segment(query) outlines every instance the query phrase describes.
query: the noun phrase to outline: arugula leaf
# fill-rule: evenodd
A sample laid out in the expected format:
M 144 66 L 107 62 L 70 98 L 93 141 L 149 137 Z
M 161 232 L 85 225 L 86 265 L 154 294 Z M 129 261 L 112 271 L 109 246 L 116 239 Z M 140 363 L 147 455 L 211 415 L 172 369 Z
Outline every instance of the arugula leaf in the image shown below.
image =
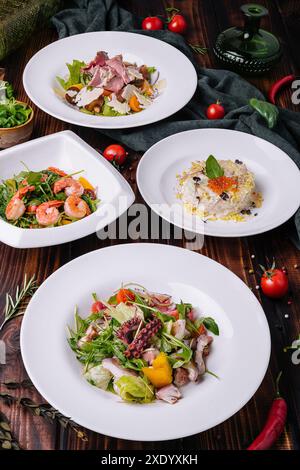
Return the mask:
M 177 310 L 179 314 L 179 318 L 181 319 L 185 319 L 188 312 L 189 313 L 192 309 L 192 304 L 188 303 L 183 303 L 182 300 L 180 304 L 176 304 L 176 310 Z
M 157 70 L 155 66 L 149 66 L 151 67 L 147 67 L 148 73 L 151 74 L 155 72 L 157 71 L 155 70 Z
M 208 178 L 213 179 L 224 175 L 224 171 L 216 159 L 213 155 L 211 155 L 207 158 L 206 163 L 206 170 L 205 168 L 206 175 Z
M 170 360 L 173 368 L 177 368 L 181 367 L 186 364 L 191 360 L 193 353 L 192 349 L 184 343 L 172 335 L 166 333 L 162 333 L 162 336 L 172 349 L 178 349 L 168 357 Z

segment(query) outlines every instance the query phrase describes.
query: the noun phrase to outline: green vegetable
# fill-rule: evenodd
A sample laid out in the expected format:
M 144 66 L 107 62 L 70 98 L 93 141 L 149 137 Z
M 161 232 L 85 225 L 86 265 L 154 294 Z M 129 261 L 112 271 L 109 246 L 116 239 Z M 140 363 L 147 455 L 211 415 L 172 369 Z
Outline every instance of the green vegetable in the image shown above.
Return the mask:
M 213 155 L 211 155 L 207 158 L 206 163 L 206 170 L 205 168 L 206 175 L 208 178 L 213 179 L 224 175 L 224 171 L 216 159 Z
M 107 104 L 108 103 L 108 99 L 106 96 L 104 99 L 104 103 L 100 114 L 101 114 L 108 117 L 118 116 L 122 116 L 124 114 L 119 113 L 112 108 L 112 107 Z
M 184 343 L 172 335 L 166 333 L 162 333 L 162 336 L 172 349 L 176 349 L 177 350 L 168 357 L 171 363 L 173 368 L 177 368 L 181 367 L 185 364 L 189 363 L 192 357 L 193 353 L 192 349 Z
M 253 98 L 249 100 L 249 102 L 250 106 L 256 110 L 265 120 L 267 122 L 268 126 L 270 129 L 274 128 L 277 122 L 279 114 L 277 107 L 272 104 L 265 101 L 259 100 L 255 98 Z
M 31 112 L 31 108 L 27 104 L 19 103 L 13 98 L 11 98 L 4 103 L 0 104 L 0 128 L 10 128 L 18 126 L 23 124 L 27 122 L 30 116 Z
M 196 330 L 198 331 L 199 328 L 202 323 L 206 328 L 206 329 L 210 331 L 216 335 L 219 335 L 219 328 L 217 324 L 213 318 L 209 317 L 201 317 L 196 320 L 195 323 Z
M 144 320 L 143 312 L 136 305 L 135 307 L 127 305 L 123 303 L 119 303 L 116 307 L 111 307 L 110 309 L 110 313 L 111 317 L 115 318 L 121 324 L 131 319 L 135 316 L 136 316 L 140 317 L 143 322 Z
M 81 68 L 85 66 L 85 62 L 77 60 L 73 60 L 72 64 L 66 64 L 69 71 L 69 76 L 67 80 L 65 80 L 57 75 L 57 80 L 64 89 L 68 89 L 70 86 L 75 85 L 81 83 L 81 79 L 82 75 Z
M 177 310 L 179 314 L 179 318 L 182 319 L 186 319 L 186 315 L 192 310 L 192 304 L 188 303 L 183 303 L 182 300 L 180 304 L 176 304 L 176 310 Z
M 107 389 L 112 377 L 112 374 L 106 369 L 100 365 L 98 365 L 88 369 L 84 374 L 84 376 L 88 382 L 95 386 L 104 390 L 106 390 Z
M 157 70 L 155 66 L 149 66 L 151 67 L 147 67 L 149 75 L 150 74 L 151 74 L 155 72 L 157 71 L 155 70 Z
M 119 390 L 119 394 L 123 400 L 129 402 L 144 403 L 148 403 L 153 401 L 155 397 L 153 387 L 140 377 L 128 376 L 121 376 L 115 383 Z

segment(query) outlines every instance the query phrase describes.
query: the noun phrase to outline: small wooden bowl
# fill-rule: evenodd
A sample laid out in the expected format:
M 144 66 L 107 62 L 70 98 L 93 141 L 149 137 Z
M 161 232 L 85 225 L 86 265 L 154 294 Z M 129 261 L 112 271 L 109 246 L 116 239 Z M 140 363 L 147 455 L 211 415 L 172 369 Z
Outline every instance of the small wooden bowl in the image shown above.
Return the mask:
M 17 102 L 21 104 L 25 104 L 31 109 L 31 113 L 27 122 L 18 126 L 10 128 L 0 128 L 0 149 L 3 149 L 11 147 L 17 144 L 25 142 L 29 140 L 31 136 L 33 129 L 34 110 L 26 103 L 19 101 Z

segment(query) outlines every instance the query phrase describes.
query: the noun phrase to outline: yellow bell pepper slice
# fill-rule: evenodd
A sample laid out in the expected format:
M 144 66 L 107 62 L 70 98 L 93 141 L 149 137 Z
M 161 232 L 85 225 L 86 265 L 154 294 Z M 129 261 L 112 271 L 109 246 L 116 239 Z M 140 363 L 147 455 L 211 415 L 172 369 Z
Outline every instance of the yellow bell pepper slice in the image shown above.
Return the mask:
M 172 368 L 165 353 L 161 352 L 154 360 L 152 366 L 141 368 L 144 374 L 155 387 L 159 388 L 163 387 L 172 383 Z
M 94 191 L 93 190 L 95 189 L 87 179 L 83 177 L 79 177 L 78 180 L 83 187 L 85 189 Z

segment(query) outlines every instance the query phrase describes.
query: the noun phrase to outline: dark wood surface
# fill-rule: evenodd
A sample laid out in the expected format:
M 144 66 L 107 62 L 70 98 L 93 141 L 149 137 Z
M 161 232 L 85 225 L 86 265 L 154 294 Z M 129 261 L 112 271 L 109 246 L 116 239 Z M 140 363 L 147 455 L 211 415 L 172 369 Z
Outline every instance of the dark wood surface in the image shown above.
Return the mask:
M 249 238 L 231 239 L 206 237 L 204 246 L 201 252 L 229 268 L 251 287 L 263 305 L 270 327 L 272 338 L 272 356 L 266 376 L 255 395 L 244 408 L 224 423 L 198 435 L 174 441 L 151 443 L 133 442 L 110 438 L 87 431 L 89 440 L 85 444 L 75 437 L 74 432 L 64 430 L 58 425 L 48 424 L 42 417 L 34 416 L 17 406 L 8 407 L 0 403 L 0 407 L 10 419 L 13 431 L 24 449 L 132 449 L 188 451 L 194 449 L 242 449 L 247 446 L 263 426 L 275 392 L 275 379 L 280 369 L 284 370 L 281 386 L 282 391 L 288 402 L 288 422 L 285 431 L 276 444 L 276 449 L 297 449 L 300 445 L 299 431 L 300 425 L 300 385 L 299 368 L 291 363 L 289 354 L 283 352 L 283 348 L 294 340 L 300 332 L 300 317 L 299 292 L 300 270 L 294 267 L 300 260 L 299 253 L 287 237 L 286 225 L 267 233 Z M 181 9 L 189 21 L 188 42 L 206 45 L 209 49 L 208 55 L 198 58 L 200 65 L 211 67 L 217 67 L 211 51 L 217 33 L 230 25 L 240 23 L 239 5 L 246 2 L 241 0 L 197 0 L 167 2 L 159 0 L 145 2 L 130 0 L 122 1 L 122 5 L 142 16 L 149 14 L 163 14 L 165 6 L 175 6 Z M 17 250 L 0 243 L 0 310 L 4 305 L 6 292 L 14 289 L 22 280 L 25 272 L 29 274 L 36 273 L 39 283 L 43 282 L 52 272 L 70 260 L 90 251 L 112 244 L 118 244 L 118 240 L 101 242 L 95 234 L 75 242 L 49 248 L 26 250 Z M 270 16 L 264 20 L 265 26 L 279 36 L 284 46 L 284 55 L 280 64 L 271 74 L 250 80 L 265 93 L 273 81 L 286 74 L 300 72 L 295 61 L 300 38 L 300 9 L 299 0 L 259 0 L 270 10 Z M 258 282 L 258 263 L 266 264 L 274 257 L 279 267 L 287 266 L 292 293 L 292 304 L 288 305 L 286 300 L 274 302 L 262 296 L 255 287 Z M 2 62 L 8 70 L 8 79 L 12 81 L 20 99 L 26 99 L 22 85 L 22 71 L 29 59 L 40 49 L 56 39 L 56 33 L 50 29 L 45 29 L 35 35 L 19 50 Z M 19 346 L 19 335 L 21 318 L 10 322 L 0 335 L 7 345 L 7 364 L 0 366 L 0 381 L 20 381 L 26 377 Z M 34 106 L 36 113 L 34 138 L 71 128 L 95 148 L 104 149 L 111 141 L 95 131 L 66 124 L 49 116 Z M 123 172 L 137 194 L 137 200 L 142 201 L 135 183 L 135 169 L 140 156 L 130 151 L 130 163 Z M 299 107 L 291 105 L 291 90 L 285 90 L 280 99 L 279 104 L 299 112 Z M 22 390 L 13 392 L 17 397 L 28 396 L 38 401 L 44 401 L 37 391 Z M 252 339 L 255 348 L 255 331 L 251 331 Z M 176 241 L 177 246 L 186 244 Z M 254 274 L 249 273 L 250 268 L 254 270 Z M 41 154 L 41 168 L 43 158 Z

